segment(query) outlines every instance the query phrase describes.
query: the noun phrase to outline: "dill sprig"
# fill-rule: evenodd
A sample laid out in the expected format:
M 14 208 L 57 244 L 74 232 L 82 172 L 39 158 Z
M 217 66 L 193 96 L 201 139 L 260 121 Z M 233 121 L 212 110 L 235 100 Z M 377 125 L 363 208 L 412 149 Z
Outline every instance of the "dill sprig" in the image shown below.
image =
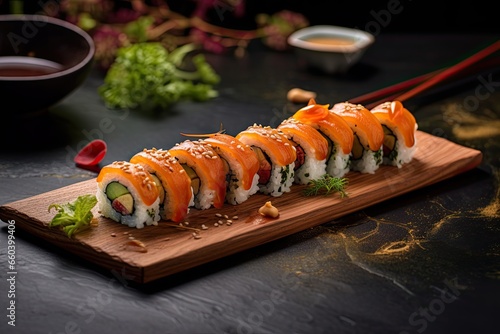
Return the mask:
M 345 197 L 349 194 L 344 190 L 348 183 L 348 178 L 343 178 L 333 177 L 325 173 L 322 177 L 315 180 L 311 180 L 308 185 L 304 190 L 304 194 L 307 196 L 328 195 L 338 192 L 341 198 Z

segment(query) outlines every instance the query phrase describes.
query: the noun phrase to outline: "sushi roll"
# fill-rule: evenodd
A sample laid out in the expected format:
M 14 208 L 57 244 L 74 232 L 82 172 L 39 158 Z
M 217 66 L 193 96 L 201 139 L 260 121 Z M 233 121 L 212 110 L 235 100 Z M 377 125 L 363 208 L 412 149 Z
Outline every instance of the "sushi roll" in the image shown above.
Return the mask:
M 369 173 L 373 174 L 379 167 L 382 162 L 382 149 L 384 137 L 384 133 L 381 125 L 377 118 L 370 111 L 360 104 L 354 104 L 347 102 L 342 102 L 334 105 L 330 111 L 342 117 L 349 125 L 354 135 L 353 145 L 351 153 L 351 170 L 363 173 Z
M 168 150 L 171 155 L 176 158 L 190 178 L 194 196 L 194 206 L 198 209 L 204 210 L 212 206 L 216 208 L 221 208 L 225 201 L 227 183 L 226 178 L 229 172 L 227 167 L 219 156 L 209 144 L 200 140 L 195 141 L 187 140 Z
M 228 166 L 229 172 L 226 194 L 226 201 L 233 205 L 239 204 L 245 201 L 252 195 L 259 191 L 258 182 L 259 177 L 258 173 L 259 167 L 259 161 L 253 150 L 249 146 L 244 144 L 231 135 L 220 133 L 209 135 L 209 137 L 203 140 L 210 145 Z
M 392 165 L 401 168 L 403 164 L 410 162 L 412 159 L 416 149 L 416 133 L 418 125 L 413 115 L 398 101 L 389 101 L 376 106 L 371 110 L 372 114 L 378 119 L 382 126 L 384 132 L 383 151 L 383 163 L 387 165 Z
M 354 135 L 348 123 L 340 116 L 330 112 L 327 105 L 323 105 L 317 104 L 315 100 L 311 99 L 308 105 L 298 110 L 292 117 L 296 120 L 300 122 L 311 126 L 321 133 L 328 143 L 327 163 L 326 172 L 329 176 L 341 178 L 350 171 L 350 157 L 353 144 Z
M 291 141 L 280 131 L 271 127 L 254 124 L 243 131 L 236 135 L 236 138 L 244 144 L 250 146 L 255 153 L 259 161 L 259 169 L 258 173 L 259 177 L 259 192 L 276 197 L 281 196 L 284 192 L 289 192 L 294 180 L 294 163 L 296 159 L 296 150 Z
M 103 216 L 131 227 L 142 228 L 146 225 L 156 225 L 160 219 L 159 210 L 159 205 L 160 201 L 157 187 L 151 175 L 140 165 L 123 161 L 119 161 L 103 167 L 97 177 L 97 181 L 98 187 L 96 195 L 100 212 Z
M 153 148 L 154 149 L 145 149 L 132 157 L 129 162 L 142 165 L 146 171 L 150 173 L 158 188 L 160 202 L 159 206 L 161 219 L 170 220 L 174 222 L 182 222 L 188 213 L 190 205 L 192 207 L 194 198 L 191 184 L 191 180 L 185 171 L 173 156 L 167 151 Z
M 329 147 L 327 139 L 319 132 L 311 126 L 300 122 L 294 118 L 290 118 L 285 120 L 279 125 L 277 129 L 283 132 L 290 141 L 294 143 L 297 157 L 294 164 L 295 173 L 294 183 L 301 184 L 307 184 L 311 181 L 319 178 L 326 174 L 326 159 L 328 155 L 328 151 Z

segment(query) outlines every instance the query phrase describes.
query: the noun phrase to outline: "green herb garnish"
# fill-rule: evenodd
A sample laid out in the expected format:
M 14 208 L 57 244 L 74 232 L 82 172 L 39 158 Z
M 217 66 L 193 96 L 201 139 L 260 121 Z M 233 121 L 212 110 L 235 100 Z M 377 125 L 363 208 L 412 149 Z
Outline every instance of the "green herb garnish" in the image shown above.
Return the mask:
M 306 188 L 305 187 L 304 194 L 307 196 L 328 195 L 333 193 L 338 192 L 342 198 L 347 196 L 345 189 L 348 183 L 348 178 L 343 178 L 333 177 L 325 173 L 321 178 L 315 180 L 311 180 Z
M 114 109 L 130 109 L 153 110 L 160 107 L 165 108 L 180 100 L 187 100 L 204 101 L 217 96 L 217 92 L 213 88 L 221 79 L 207 62 L 202 54 L 198 54 L 191 58 L 194 69 L 187 70 L 180 67 L 185 64 L 186 55 L 195 49 L 194 44 L 187 44 L 169 52 L 162 44 L 155 42 L 144 42 L 130 45 L 119 49 L 114 62 L 106 74 L 103 85 L 99 87 L 98 92 L 103 99 L 107 107 Z
M 81 195 L 74 202 L 63 204 L 51 204 L 48 208 L 49 213 L 53 207 L 54 208 L 59 211 L 53 218 L 49 224 L 49 227 L 61 226 L 64 232 L 70 237 L 74 234 L 89 226 L 94 217 L 91 211 L 97 203 L 97 199 L 95 195 Z

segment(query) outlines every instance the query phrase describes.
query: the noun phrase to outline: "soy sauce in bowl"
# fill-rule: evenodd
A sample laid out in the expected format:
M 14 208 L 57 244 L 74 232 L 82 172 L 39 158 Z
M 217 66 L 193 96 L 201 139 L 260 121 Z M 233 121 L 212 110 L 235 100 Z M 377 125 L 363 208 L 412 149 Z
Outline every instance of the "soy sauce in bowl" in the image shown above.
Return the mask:
M 90 73 L 92 68 L 95 47 L 92 37 L 76 25 L 60 19 L 43 15 L 0 15 L 0 118 L 10 118 L 13 123 L 25 115 L 29 117 L 33 114 L 37 115 L 60 102 L 81 85 Z
M 55 62 L 44 59 L 24 56 L 13 56 L 11 57 L 0 57 L 0 77 L 21 77 L 42 76 L 58 72 L 63 70 L 63 66 Z

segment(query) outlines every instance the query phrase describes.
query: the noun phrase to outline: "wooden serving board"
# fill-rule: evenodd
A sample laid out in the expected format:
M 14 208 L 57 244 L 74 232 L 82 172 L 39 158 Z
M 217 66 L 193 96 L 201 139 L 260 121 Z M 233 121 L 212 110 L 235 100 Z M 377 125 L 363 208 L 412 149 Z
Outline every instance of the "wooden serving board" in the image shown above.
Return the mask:
M 423 132 L 417 131 L 418 149 L 412 162 L 401 167 L 382 166 L 373 174 L 349 173 L 348 197 L 341 199 L 338 195 L 307 197 L 303 195 L 304 186 L 292 185 L 292 191 L 276 198 L 258 194 L 236 207 L 228 204 L 221 209 L 196 210 L 192 209 L 187 218 L 189 228 L 198 228 L 200 239 L 193 238 L 193 230 L 176 227 L 174 223 L 161 221 L 158 226 L 147 226 L 142 229 L 131 228 L 99 216 L 99 224 L 76 235 L 71 239 L 58 229 L 47 227 L 55 212 L 46 210 L 50 204 L 72 202 L 80 195 L 96 193 L 96 179 L 85 181 L 21 200 L 0 206 L 0 217 L 4 222 L 15 220 L 16 226 L 104 268 L 124 273 L 132 280 L 142 283 L 149 282 L 297 232 L 328 222 L 345 215 L 397 196 L 451 177 L 478 166 L 482 158 L 481 152 Z M 276 219 L 262 218 L 256 211 L 269 199 L 280 210 L 280 216 Z M 123 247 L 129 241 L 127 232 L 145 245 L 147 252 L 139 252 Z M 234 222 L 228 226 L 224 217 L 218 218 L 216 214 L 227 215 Z M 223 224 L 215 228 L 217 221 L 223 219 Z M 208 229 L 201 229 L 203 223 Z

